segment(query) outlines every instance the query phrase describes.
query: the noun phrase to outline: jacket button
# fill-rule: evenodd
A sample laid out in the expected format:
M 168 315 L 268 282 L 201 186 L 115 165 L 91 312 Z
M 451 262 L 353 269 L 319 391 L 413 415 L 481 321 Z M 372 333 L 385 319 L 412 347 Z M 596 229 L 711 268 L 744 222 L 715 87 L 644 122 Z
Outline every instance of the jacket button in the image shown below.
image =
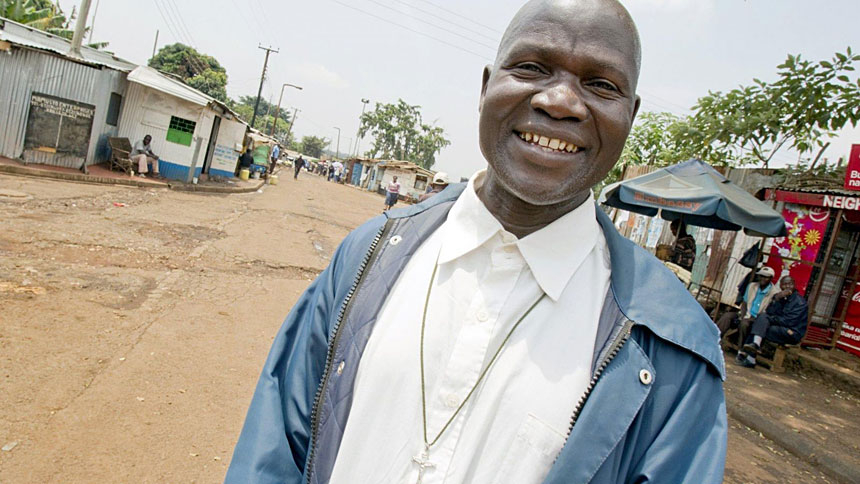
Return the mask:
M 646 369 L 642 369 L 639 373 L 639 378 L 641 383 L 645 385 L 649 385 L 651 384 L 653 379 L 652 376 L 651 372 Z
M 396 246 L 398 244 L 402 241 L 402 237 L 398 235 L 396 235 L 392 237 L 389 242 L 392 246 Z
M 345 361 L 341 361 L 338 366 L 336 371 L 338 375 L 341 375 L 345 367 Z

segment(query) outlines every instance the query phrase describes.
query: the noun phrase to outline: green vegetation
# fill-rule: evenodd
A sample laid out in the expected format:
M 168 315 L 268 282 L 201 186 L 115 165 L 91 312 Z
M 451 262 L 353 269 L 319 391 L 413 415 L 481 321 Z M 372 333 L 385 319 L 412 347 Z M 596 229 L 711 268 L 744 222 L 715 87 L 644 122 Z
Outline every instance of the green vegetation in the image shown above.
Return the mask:
M 364 136 L 369 133 L 374 137 L 373 147 L 365 154 L 373 158 L 379 157 L 384 158 L 411 161 L 429 170 L 435 163 L 435 156 L 450 143 L 441 127 L 429 125 L 423 122 L 419 106 L 409 105 L 400 98 L 396 104 L 385 104 L 377 103 L 374 111 L 362 114 L 359 136 Z

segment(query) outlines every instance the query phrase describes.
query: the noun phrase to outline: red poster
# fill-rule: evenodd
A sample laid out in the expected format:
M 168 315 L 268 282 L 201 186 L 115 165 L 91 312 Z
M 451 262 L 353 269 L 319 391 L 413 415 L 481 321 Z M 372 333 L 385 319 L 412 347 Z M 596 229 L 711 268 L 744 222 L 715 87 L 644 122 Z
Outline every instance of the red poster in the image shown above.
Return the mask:
M 787 237 L 775 239 L 771 251 L 767 264 L 775 270 L 777 280 L 786 275 L 791 275 L 795 280 L 797 289 L 802 295 L 806 295 L 807 286 L 811 273 L 811 266 L 787 258 L 797 259 L 811 263 L 815 261 L 828 225 L 830 212 L 827 208 L 791 204 L 786 204 L 782 214 L 785 220 L 788 233 Z
M 860 190 L 860 145 L 854 143 L 851 150 L 846 171 L 844 188 L 851 190 Z
M 853 287 L 845 287 L 837 311 L 840 311 L 842 305 L 845 300 L 850 295 L 848 306 L 840 337 L 837 341 L 836 346 L 841 349 L 860 357 L 860 283 L 856 283 Z

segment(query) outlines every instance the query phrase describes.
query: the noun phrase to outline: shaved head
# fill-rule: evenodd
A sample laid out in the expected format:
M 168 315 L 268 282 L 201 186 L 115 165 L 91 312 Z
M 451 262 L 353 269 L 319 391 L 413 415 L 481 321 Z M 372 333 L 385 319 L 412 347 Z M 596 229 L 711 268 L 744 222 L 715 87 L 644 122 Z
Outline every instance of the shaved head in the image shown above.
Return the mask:
M 548 13 L 557 18 L 569 18 L 574 19 L 580 16 L 593 17 L 592 23 L 607 22 L 616 22 L 621 24 L 623 30 L 629 33 L 629 39 L 607 39 L 626 43 L 636 70 L 636 80 L 641 68 L 641 42 L 636 25 L 626 8 L 617 0 L 529 0 L 518 12 L 510 23 L 501 40 L 495 63 L 497 68 L 500 59 L 504 56 L 512 41 L 520 35 L 524 29 L 528 29 L 536 20 Z M 606 31 L 608 35 L 612 35 L 610 31 Z

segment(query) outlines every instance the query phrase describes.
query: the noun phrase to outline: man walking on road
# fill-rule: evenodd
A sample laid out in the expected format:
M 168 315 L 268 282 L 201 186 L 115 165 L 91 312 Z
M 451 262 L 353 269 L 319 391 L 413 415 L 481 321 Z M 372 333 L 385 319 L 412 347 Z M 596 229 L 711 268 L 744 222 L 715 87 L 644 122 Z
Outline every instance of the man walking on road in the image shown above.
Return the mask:
M 304 167 L 305 161 L 300 154 L 299 157 L 295 160 L 294 173 L 294 179 L 296 179 L 296 181 L 301 170 Z
M 329 264 L 296 304 L 273 342 L 226 477 L 226 483 L 351 484 L 390 483 L 630 483 L 717 484 L 723 481 L 727 425 L 722 384 L 724 368 L 715 325 L 682 285 L 658 260 L 622 237 L 595 204 L 590 190 L 618 161 L 640 104 L 636 91 L 641 60 L 639 35 L 628 13 L 617 0 L 531 0 L 518 12 L 503 36 L 495 62 L 483 70 L 479 110 L 479 145 L 490 167 L 475 174 L 467 184 L 454 185 L 424 203 L 386 212 L 349 234 Z

